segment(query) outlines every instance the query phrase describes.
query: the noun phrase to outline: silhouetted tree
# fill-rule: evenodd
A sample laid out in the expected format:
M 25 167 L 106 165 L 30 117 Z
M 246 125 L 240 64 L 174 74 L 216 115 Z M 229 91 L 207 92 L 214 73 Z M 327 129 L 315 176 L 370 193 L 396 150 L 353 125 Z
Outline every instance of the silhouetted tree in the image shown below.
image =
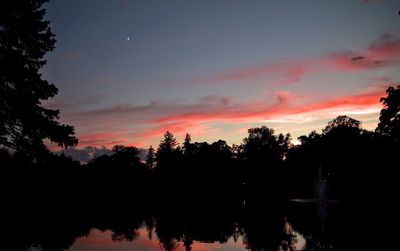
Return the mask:
M 323 129 L 323 133 L 327 134 L 328 133 L 333 129 L 344 128 L 351 129 L 349 128 L 354 128 L 355 130 L 359 130 L 360 128 L 361 122 L 345 115 L 341 115 L 343 116 L 339 116 L 332 120 L 328 122 L 328 125 Z
M 59 111 L 42 107 L 41 102 L 55 96 L 58 90 L 55 86 L 42 79 L 40 69 L 47 63 L 43 58 L 46 53 L 54 49 L 55 40 L 49 26 L 49 21 L 44 19 L 46 12 L 42 7 L 46 0 L 28 0 L 24 1 L 8 1 L 2 4 L 0 10 L 0 103 L 0 145 L 34 154 L 45 149 L 43 140 L 48 139 L 63 147 L 76 145 L 78 141 L 74 136 L 74 127 L 58 123 Z
M 376 131 L 381 134 L 391 137 L 391 141 L 395 144 L 400 144 L 400 84 L 397 88 L 393 87 L 389 87 L 386 91 L 388 97 L 383 97 L 379 100 L 381 101 L 384 107 L 380 112 L 379 123 Z
M 288 187 L 288 192 L 287 196 L 297 198 L 310 198 L 314 193 L 314 179 L 316 176 L 318 168 L 321 164 L 322 158 L 322 154 L 321 139 L 322 135 L 317 133 L 316 131 L 312 131 L 309 135 L 303 135 L 298 138 L 301 144 L 290 148 L 286 159 L 285 160 L 285 182 Z
M 248 131 L 248 137 L 244 139 L 243 151 L 245 159 L 254 160 L 272 160 L 277 161 L 282 160 L 284 155 L 287 151 L 290 144 L 290 133 L 285 136 L 282 134 L 278 135 L 278 137 L 274 134 L 274 130 L 264 126 L 257 128 L 250 128 Z
M 193 150 L 191 146 L 192 146 L 191 141 L 191 135 L 188 133 L 186 133 L 183 145 L 183 149 L 182 149 L 184 153 L 184 154 L 188 154 Z
M 155 167 L 155 151 L 153 147 L 151 146 L 153 145 L 151 145 L 148 150 L 146 158 L 146 163 L 148 168 L 151 170 Z
M 161 142 L 158 149 L 157 153 L 168 152 L 173 152 L 176 148 L 178 144 L 177 140 L 171 132 L 167 131 L 164 135 L 164 139 Z
M 116 145 L 111 149 L 115 152 L 111 157 L 115 165 L 126 167 L 138 166 L 140 164 L 140 160 L 139 155 L 140 152 L 138 148 L 132 146 Z
M 155 166 L 156 176 L 160 179 L 159 181 L 172 189 L 178 189 L 178 183 L 175 181 L 178 180 L 181 173 L 181 161 L 182 163 L 181 156 L 182 158 L 181 150 L 178 145 L 178 143 L 174 136 L 171 132 L 167 131 L 164 135 L 164 139 L 160 143 L 156 153 L 156 168 Z M 168 192 L 165 190 L 161 192 Z
M 289 134 L 285 136 L 281 133 L 278 137 L 274 134 L 274 130 L 265 126 L 257 128 L 250 128 L 248 131 L 248 136 L 242 141 L 244 142 L 241 148 L 240 159 L 242 162 L 242 175 L 247 188 L 249 189 L 248 194 L 256 194 L 262 190 L 267 191 L 273 196 L 278 197 L 282 190 L 276 190 L 276 187 L 282 186 L 283 159 L 287 152 L 290 145 L 290 136 Z
M 157 168 L 157 169 L 161 169 L 167 166 L 172 166 L 178 164 L 174 161 L 178 160 L 174 157 L 176 157 L 177 151 L 180 149 L 177 149 L 178 143 L 176 139 L 172 133 L 168 131 L 164 134 L 164 138 L 160 143 L 156 154 Z
M 352 197 L 359 198 L 367 193 L 368 183 L 373 182 L 373 174 L 378 163 L 379 148 L 376 144 L 373 133 L 361 128 L 361 122 L 350 117 L 346 116 L 339 116 L 329 122 L 321 135 L 314 131 L 307 136 L 299 136 L 301 144 L 291 149 L 286 162 L 286 173 L 289 178 L 290 192 L 293 196 L 302 197 L 312 197 L 318 188 L 312 184 L 316 182 L 320 171 L 323 179 L 329 189 L 324 189 L 329 195 L 338 198 Z M 358 185 L 354 186 L 356 180 Z

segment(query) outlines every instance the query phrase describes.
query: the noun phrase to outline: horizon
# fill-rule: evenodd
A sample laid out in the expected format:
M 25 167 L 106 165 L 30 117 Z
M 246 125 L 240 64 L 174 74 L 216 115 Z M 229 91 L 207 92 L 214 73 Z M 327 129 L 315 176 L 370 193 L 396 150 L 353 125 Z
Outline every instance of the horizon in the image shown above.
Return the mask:
M 157 147 L 165 131 L 171 131 L 181 143 L 186 133 L 190 133 L 194 142 L 211 142 L 221 139 L 226 140 L 229 145 L 241 143 L 249 128 L 265 125 L 280 133 L 290 133 L 294 144 L 299 136 L 323 129 L 328 121 L 340 115 L 347 115 L 361 121 L 363 129 L 372 130 L 376 128 L 381 106 L 379 99 L 384 96 L 386 88 L 400 81 L 400 28 L 396 1 L 355 1 L 321 3 L 316 1 L 304 3 L 296 2 L 291 3 L 254 1 L 249 4 L 243 1 L 187 3 L 176 1 L 167 2 L 89 1 L 49 2 L 46 6 L 48 20 L 57 40 L 56 49 L 46 55 L 47 64 L 42 70 L 44 77 L 59 88 L 59 95 L 44 103 L 47 107 L 61 110 L 61 122 L 74 125 L 79 142 L 78 148 L 90 146 L 111 148 L 115 144 L 131 145 L 142 148 Z

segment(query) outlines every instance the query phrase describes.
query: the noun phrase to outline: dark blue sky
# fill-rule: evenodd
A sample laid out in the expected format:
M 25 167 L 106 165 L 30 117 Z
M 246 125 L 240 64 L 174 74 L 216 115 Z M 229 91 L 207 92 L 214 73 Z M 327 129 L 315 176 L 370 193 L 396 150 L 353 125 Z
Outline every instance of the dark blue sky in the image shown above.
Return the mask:
M 146 146 L 158 143 L 164 131 L 168 129 L 177 134 L 180 140 L 185 131 L 192 132 L 194 140 L 209 141 L 224 138 L 230 143 L 240 143 L 246 132 L 246 128 L 265 125 L 275 128 L 280 132 L 291 132 L 295 138 L 314 129 L 321 129 L 326 121 L 340 114 L 347 114 L 362 120 L 365 127 L 370 129 L 376 126 L 379 96 L 384 94 L 384 87 L 400 79 L 399 67 L 400 53 L 400 18 L 397 14 L 400 7 L 399 1 L 257 1 L 234 0 L 226 1 L 127 1 L 122 0 L 106 1 L 67 1 L 55 0 L 47 4 L 48 16 L 57 39 L 56 50 L 48 55 L 48 64 L 44 70 L 45 77 L 59 87 L 60 95 L 48 105 L 62 109 L 62 120 L 75 126 L 82 145 L 110 145 L 118 143 Z

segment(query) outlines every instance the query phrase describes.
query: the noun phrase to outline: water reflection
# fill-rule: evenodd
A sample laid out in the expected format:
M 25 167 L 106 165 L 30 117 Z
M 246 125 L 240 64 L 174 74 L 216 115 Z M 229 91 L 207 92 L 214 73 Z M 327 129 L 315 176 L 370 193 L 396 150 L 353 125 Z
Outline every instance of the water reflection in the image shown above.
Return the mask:
M 21 234 L 17 236 L 18 243 L 22 243 L 31 250 L 71 250 L 76 251 L 91 250 L 95 251 L 110 250 L 211 250 L 258 250 L 281 251 L 310 250 L 358 250 L 370 247 L 381 248 L 392 247 L 397 237 L 397 230 L 388 211 L 386 215 L 375 209 L 375 215 L 367 208 L 363 207 L 364 212 L 368 212 L 369 218 L 360 212 L 360 207 L 351 206 L 341 202 L 292 202 L 294 201 L 264 203 L 254 200 L 247 200 L 245 207 L 240 199 L 236 203 L 218 202 L 203 204 L 198 201 L 194 204 L 186 204 L 186 208 L 178 204 L 162 208 L 140 204 L 126 210 L 120 208 L 119 212 L 101 209 L 88 215 L 81 213 L 77 214 L 61 215 L 58 218 L 48 212 L 35 221 L 31 214 L 25 217 L 30 220 L 19 224 Z M 195 204 L 198 210 L 192 210 Z M 367 237 L 364 232 L 370 233 Z
M 286 203 L 274 205 L 256 204 L 255 200 L 245 206 L 239 202 L 237 207 L 226 207 L 224 203 L 218 203 L 217 208 L 206 206 L 197 211 L 191 210 L 184 210 L 180 207 L 171 207 L 170 209 L 156 210 L 151 214 L 146 210 L 141 210 L 137 207 L 129 214 L 105 215 L 101 213 L 99 218 L 90 223 L 76 219 L 65 221 L 61 219 L 57 222 L 40 220 L 40 225 L 27 225 L 28 229 L 34 229 L 36 235 L 29 236 L 34 242 L 30 250 L 92 250 L 96 251 L 105 250 L 199 250 L 264 250 L 285 251 L 304 250 L 308 247 L 320 247 L 322 251 L 327 246 L 315 245 L 315 243 L 323 243 L 324 227 L 314 229 L 310 232 L 298 225 L 304 224 L 303 219 L 309 224 L 314 221 L 326 221 L 327 218 L 321 219 L 319 215 L 315 214 L 316 204 L 292 203 Z
M 144 226 L 137 230 L 139 234 L 135 241 L 130 242 L 130 241 L 123 240 L 116 242 L 111 239 L 113 233 L 109 230 L 102 232 L 97 229 L 92 229 L 87 237 L 78 238 L 74 244 L 70 249 L 72 251 L 83 251 L 114 250 L 122 251 L 125 250 L 136 250 L 157 251 L 165 249 L 154 232 L 154 237 L 150 239 L 145 226 Z M 226 243 L 207 243 L 194 241 L 191 245 L 191 251 L 208 250 L 246 250 L 241 239 L 235 241 L 233 237 L 230 237 Z M 175 250 L 180 251 L 188 249 L 183 241 L 176 241 L 175 246 Z
M 184 237 L 182 240 L 172 240 L 173 244 L 169 243 L 167 245 L 160 240 L 154 230 L 155 229 L 150 229 L 145 224 L 136 230 L 132 230 L 132 235 L 135 238 L 116 238 L 116 233 L 109 230 L 101 230 L 94 228 L 85 236 L 76 238 L 75 243 L 68 249 L 71 251 L 89 251 L 112 250 L 122 251 L 127 250 L 136 250 L 157 251 L 171 249 L 178 251 L 188 250 L 197 251 L 210 251 L 217 250 L 221 251 L 228 250 L 235 250 L 239 251 L 243 250 L 247 250 L 246 242 L 244 239 L 244 235 L 234 235 L 228 238 L 226 242 L 216 242 L 194 241 L 192 240 L 189 246 Z M 291 224 L 287 221 L 285 221 L 283 227 L 283 234 L 288 238 L 282 239 L 282 240 L 279 250 L 303 250 L 305 247 L 305 239 L 300 233 L 294 230 Z M 32 247 L 28 250 L 37 251 L 41 249 Z

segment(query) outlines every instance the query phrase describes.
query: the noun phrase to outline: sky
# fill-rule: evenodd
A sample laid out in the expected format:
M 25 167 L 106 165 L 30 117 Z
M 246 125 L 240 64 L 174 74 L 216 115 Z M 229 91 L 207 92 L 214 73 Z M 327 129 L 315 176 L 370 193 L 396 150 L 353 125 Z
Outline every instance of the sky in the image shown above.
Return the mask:
M 388 86 L 398 84 L 400 80 L 400 2 L 395 0 L 287 1 L 205 0 L 201 1 L 163 0 L 130 1 L 126 0 L 54 0 L 46 5 L 48 20 L 57 40 L 55 50 L 46 55 L 47 65 L 42 69 L 43 77 L 59 88 L 59 95 L 43 104 L 50 108 L 61 109 L 60 121 L 74 126 L 80 142 L 78 146 L 112 147 L 115 143 L 146 148 L 158 145 L 168 129 L 182 142 L 186 133 L 190 133 L 194 142 L 225 140 L 230 144 L 240 144 L 250 128 L 264 126 L 272 127 L 278 133 L 290 133 L 295 144 L 298 136 L 307 134 L 314 130 L 320 131 L 332 119 L 339 115 L 347 115 L 362 121 L 363 128 L 373 130 L 377 124 L 381 105 L 379 101 Z

